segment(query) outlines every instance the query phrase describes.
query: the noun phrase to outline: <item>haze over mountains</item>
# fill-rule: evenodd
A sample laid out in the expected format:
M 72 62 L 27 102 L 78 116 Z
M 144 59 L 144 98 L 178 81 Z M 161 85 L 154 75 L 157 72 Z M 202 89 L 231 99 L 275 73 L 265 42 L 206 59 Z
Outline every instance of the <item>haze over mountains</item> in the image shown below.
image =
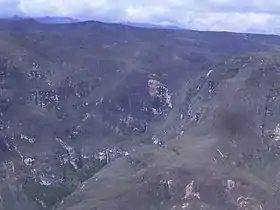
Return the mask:
M 264 210 L 279 209 L 280 169 L 279 149 L 280 123 L 280 62 L 279 57 L 280 37 L 260 35 L 217 32 L 202 32 L 187 30 L 152 29 L 91 21 L 66 24 L 44 24 L 32 19 L 0 20 L 0 103 L 0 210 L 39 210 L 43 209 L 76 210 L 155 210 L 205 209 L 210 210 Z

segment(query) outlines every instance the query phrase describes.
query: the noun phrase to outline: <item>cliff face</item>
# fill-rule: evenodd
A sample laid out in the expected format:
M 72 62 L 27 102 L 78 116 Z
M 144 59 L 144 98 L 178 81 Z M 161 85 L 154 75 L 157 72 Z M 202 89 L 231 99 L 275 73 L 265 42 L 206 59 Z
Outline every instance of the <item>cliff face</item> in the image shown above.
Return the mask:
M 201 208 L 210 209 L 272 209 L 277 207 L 279 172 L 279 95 L 280 63 L 277 54 L 279 50 L 280 38 L 273 36 L 135 28 L 121 25 L 92 22 L 52 25 L 29 20 L 9 21 L 0 21 L 0 70 L 1 74 L 0 133 L 0 173 L 1 179 L 0 196 L 0 209 L 50 209 L 58 207 L 64 209 L 193 209 Z

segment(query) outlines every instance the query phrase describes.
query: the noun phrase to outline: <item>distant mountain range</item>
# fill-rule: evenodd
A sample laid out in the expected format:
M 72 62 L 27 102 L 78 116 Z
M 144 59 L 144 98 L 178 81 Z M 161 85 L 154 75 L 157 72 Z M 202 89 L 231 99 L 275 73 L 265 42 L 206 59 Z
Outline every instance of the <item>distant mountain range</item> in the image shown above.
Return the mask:
M 170 24 L 171 25 L 163 25 L 148 23 L 141 23 L 125 22 L 121 22 L 121 23 L 126 25 L 138 27 L 145 28 L 156 28 L 169 29 L 173 29 L 180 30 L 185 28 L 182 28 L 182 27 Z
M 42 17 L 32 18 L 39 22 L 44 23 L 69 23 L 80 22 L 78 21 L 80 20 L 69 17 L 53 17 L 46 16 Z M 24 17 L 16 15 L 13 16 L 8 18 L 3 18 L 1 19 L 17 20 L 26 19 L 30 17 Z
M 42 17 L 32 18 L 41 23 L 51 24 L 55 24 L 72 23 L 82 22 L 85 20 L 80 20 L 75 18 L 67 17 L 56 17 L 44 16 Z M 118 22 L 118 23 L 136 27 L 145 28 L 153 28 L 170 29 L 174 29 L 178 30 L 183 29 L 183 28 L 174 24 L 167 25 L 163 25 L 150 23 L 143 23 L 125 22 Z M 0 19 L 19 20 L 28 18 L 30 17 L 23 17 L 18 15 L 14 15 L 14 16 L 7 18 L 0 18 Z
M 45 16 L 47 17 L 42 17 L 36 18 L 37 21 L 43 23 L 70 23 L 81 22 L 77 19 L 76 19 L 69 17 L 53 17 Z

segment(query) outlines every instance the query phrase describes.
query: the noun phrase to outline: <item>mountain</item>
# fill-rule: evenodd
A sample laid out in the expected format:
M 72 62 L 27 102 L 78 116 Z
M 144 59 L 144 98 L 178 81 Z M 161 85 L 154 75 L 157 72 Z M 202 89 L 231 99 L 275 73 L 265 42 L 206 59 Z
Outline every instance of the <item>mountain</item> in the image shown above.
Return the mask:
M 75 18 L 69 17 L 56 17 L 52 16 L 34 17 L 28 17 L 24 16 L 14 15 L 15 16 L 8 17 L 4 16 L 6 17 L 0 18 L 0 19 L 17 21 L 18 20 L 29 19 L 33 19 L 40 23 L 51 24 L 63 24 L 67 23 L 67 24 L 71 23 L 86 22 L 89 20 L 80 20 Z M 182 30 L 185 29 L 180 27 L 175 24 L 166 24 L 162 25 L 158 24 L 144 23 L 124 22 L 117 22 L 117 24 L 121 24 L 131 26 L 143 28 L 147 28 L 169 29 L 173 29 Z
M 14 20 L 19 20 L 23 19 L 23 17 L 16 15 L 13 16 L 7 19 Z
M 73 23 L 80 22 L 79 20 L 69 17 L 51 17 L 47 16 L 43 17 L 36 17 L 36 18 L 24 16 L 14 15 L 15 16 L 8 17 L 4 16 L 6 17 L 0 18 L 0 20 L 6 20 L 15 21 L 33 19 L 37 21 L 37 22 L 49 24 L 66 23 Z
M 36 20 L 37 21 L 41 23 L 72 23 L 79 22 L 79 20 L 69 17 L 51 17 L 47 16 L 45 17 L 41 17 L 35 18 Z
M 171 24 L 166 24 L 162 25 L 156 24 L 144 23 L 140 23 L 126 22 L 121 23 L 129 26 L 131 26 L 144 28 L 148 28 L 153 29 L 153 28 L 166 29 L 171 29 L 182 30 L 185 29 L 181 27 L 174 24 L 175 25 Z
M 56 209 L 62 210 L 108 210 L 197 209 L 217 210 L 278 209 L 280 182 L 279 141 L 280 61 L 279 57 L 280 37 L 248 34 L 141 28 L 118 24 L 109 24 L 92 21 L 68 24 L 42 24 L 30 18 L 16 21 L 0 20 L 0 175 L 0 210 L 16 209 L 25 210 Z

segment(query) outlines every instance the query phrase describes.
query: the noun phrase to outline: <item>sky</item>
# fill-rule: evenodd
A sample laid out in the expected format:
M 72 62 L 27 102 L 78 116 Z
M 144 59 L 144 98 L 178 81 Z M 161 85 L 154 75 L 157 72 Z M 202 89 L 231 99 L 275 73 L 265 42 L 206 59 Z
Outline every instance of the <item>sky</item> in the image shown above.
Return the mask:
M 123 22 L 150 23 L 162 25 L 176 25 L 185 28 L 200 30 L 229 31 L 238 32 L 267 33 L 280 34 L 280 0 L 0 0 L 0 16 L 22 15 L 34 17 L 43 16 L 64 16 L 82 19 L 91 19 L 104 21 Z

